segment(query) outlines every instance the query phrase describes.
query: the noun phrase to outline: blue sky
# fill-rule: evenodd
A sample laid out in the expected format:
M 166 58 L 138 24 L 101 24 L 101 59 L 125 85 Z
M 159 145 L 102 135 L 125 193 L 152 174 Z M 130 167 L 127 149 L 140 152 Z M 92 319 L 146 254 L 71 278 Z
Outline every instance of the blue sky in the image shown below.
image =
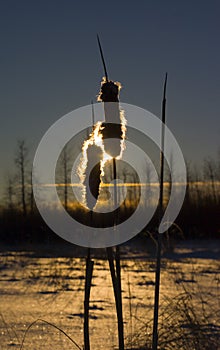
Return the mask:
M 216 1 L 109 1 L 50 1 L 2 0 L 0 6 L 0 31 L 1 49 L 0 82 L 1 102 L 0 106 L 1 132 L 0 142 L 1 182 L 12 168 L 17 139 L 25 138 L 33 153 L 43 135 L 53 122 L 71 110 L 87 104 L 97 95 L 103 72 L 96 40 L 96 32 L 100 35 L 106 59 L 109 77 L 122 83 L 121 101 L 143 107 L 160 117 L 163 78 L 168 71 L 167 114 L 167 124 L 178 140 L 186 159 L 198 164 L 207 156 L 216 156 L 220 145 L 219 139 L 220 129 L 219 107 L 220 85 L 220 47 L 219 43 L 220 33 L 220 3 Z

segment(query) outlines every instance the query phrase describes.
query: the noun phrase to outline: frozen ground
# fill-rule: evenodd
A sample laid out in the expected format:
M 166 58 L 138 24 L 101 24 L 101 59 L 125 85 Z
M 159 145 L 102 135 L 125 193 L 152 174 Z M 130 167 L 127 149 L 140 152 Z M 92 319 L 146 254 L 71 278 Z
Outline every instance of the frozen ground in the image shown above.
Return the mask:
M 74 258 L 62 256 L 50 257 L 43 254 L 38 256 L 32 252 L 1 250 L 0 257 L 0 350 L 20 349 L 25 330 L 33 322 L 38 319 L 44 320 L 57 326 L 69 335 L 83 349 L 83 310 L 85 263 L 85 258 Z M 218 318 L 216 312 L 219 308 L 219 270 L 220 270 L 218 241 L 186 241 L 178 245 L 172 254 L 167 255 L 162 259 L 161 284 L 161 305 L 173 299 L 186 290 L 196 297 L 193 301 L 196 311 L 200 314 L 207 313 L 207 322 L 217 326 Z M 143 331 L 143 325 L 152 319 L 153 311 L 154 282 L 155 260 L 151 257 L 131 253 L 124 249 L 122 264 L 122 278 L 125 340 L 127 348 L 131 348 L 132 340 L 134 345 L 145 338 L 149 337 L 147 324 Z M 117 326 L 112 287 L 107 260 L 94 258 L 95 262 L 91 291 L 90 312 L 90 323 L 91 349 L 110 349 L 117 348 Z M 39 321 L 30 328 L 25 340 L 23 349 L 34 350 L 44 349 L 53 350 L 78 349 L 61 332 L 44 322 Z

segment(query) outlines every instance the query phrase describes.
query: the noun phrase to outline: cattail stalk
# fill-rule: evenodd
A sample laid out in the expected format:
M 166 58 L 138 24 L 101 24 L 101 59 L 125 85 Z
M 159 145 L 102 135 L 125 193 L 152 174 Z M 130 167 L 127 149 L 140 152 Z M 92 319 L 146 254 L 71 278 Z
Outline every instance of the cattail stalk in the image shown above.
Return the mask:
M 90 295 L 92 278 L 94 263 L 94 262 L 91 258 L 91 249 L 87 248 L 86 268 L 85 290 L 84 299 L 84 350 L 90 350 L 90 346 L 89 327 L 89 309 Z M 91 223 L 92 221 L 92 211 L 91 213 Z
M 153 332 L 152 350 L 157 350 L 158 344 L 158 326 L 159 304 L 160 282 L 161 259 L 162 234 L 158 232 L 157 248 L 156 263 L 155 285 L 154 308 Z M 166 91 L 167 77 L 167 73 L 166 73 L 164 85 L 163 99 L 162 104 L 162 116 L 161 137 L 161 141 L 160 164 L 160 186 L 159 209 L 159 221 L 160 223 L 163 215 L 163 196 L 164 174 L 164 145 L 165 133 L 166 111 Z
M 105 61 L 100 41 L 98 35 L 97 36 L 98 44 L 103 65 L 105 74 L 105 78 L 102 84 L 99 99 L 104 103 L 105 119 L 105 123 L 102 124 L 104 128 L 103 131 L 103 139 L 105 151 L 112 156 L 113 168 L 113 179 L 116 180 L 117 176 L 116 161 L 116 157 L 120 154 L 121 148 L 121 138 L 122 136 L 121 123 L 118 94 L 119 96 L 120 85 L 111 81 L 109 81 Z M 123 316 L 122 304 L 121 281 L 120 251 L 120 249 L 117 245 L 116 250 L 115 262 L 114 264 L 113 247 L 107 248 L 107 253 L 111 275 L 114 293 L 116 307 L 118 326 L 118 335 L 119 349 L 124 350 L 124 339 Z M 117 209 L 117 185 L 115 181 L 114 185 L 114 209 L 115 213 L 114 224 L 115 230 L 117 226 L 116 207 Z M 117 138 L 118 140 L 113 142 L 111 138 Z

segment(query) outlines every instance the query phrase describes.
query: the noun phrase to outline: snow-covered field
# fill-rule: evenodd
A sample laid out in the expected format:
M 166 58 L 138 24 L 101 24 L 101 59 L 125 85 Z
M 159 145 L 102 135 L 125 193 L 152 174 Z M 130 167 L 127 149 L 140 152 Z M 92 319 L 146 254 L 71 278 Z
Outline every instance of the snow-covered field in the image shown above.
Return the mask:
M 34 350 L 45 349 L 52 350 L 78 349 L 61 331 L 42 321 L 51 323 L 65 332 L 83 349 L 83 310 L 85 274 L 85 258 L 36 256 L 30 252 L 2 250 L 0 254 L 0 349 L 20 349 L 25 330 L 33 322 L 39 319 L 28 331 L 22 349 Z M 176 247 L 173 253 L 162 259 L 161 283 L 161 318 L 160 333 L 167 332 L 172 328 L 172 321 L 176 322 L 176 312 L 168 312 L 171 302 L 178 304 L 180 309 L 186 307 L 193 306 L 196 318 L 218 333 L 219 312 L 219 274 L 220 270 L 218 240 L 214 241 L 189 241 L 183 242 Z M 155 259 L 148 257 L 140 256 L 124 251 L 122 263 L 122 279 L 125 340 L 127 348 L 134 348 L 145 342 L 150 342 L 153 311 Z M 90 307 L 90 327 L 91 349 L 110 349 L 117 348 L 117 325 L 111 280 L 107 260 L 94 258 L 95 263 L 92 283 Z M 191 300 L 180 299 L 185 296 L 190 296 Z M 167 338 L 161 335 L 161 341 Z M 162 349 L 170 349 L 164 345 Z M 163 310 L 167 310 L 167 317 Z

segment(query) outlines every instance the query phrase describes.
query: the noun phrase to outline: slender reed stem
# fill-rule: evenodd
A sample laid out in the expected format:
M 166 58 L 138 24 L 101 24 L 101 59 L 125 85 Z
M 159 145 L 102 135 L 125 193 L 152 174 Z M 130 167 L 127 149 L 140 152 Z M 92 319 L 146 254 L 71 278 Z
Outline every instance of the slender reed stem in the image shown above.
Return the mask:
M 161 258 L 161 250 L 162 238 L 162 234 L 158 232 L 156 263 L 155 286 L 154 307 L 153 333 L 152 349 L 157 350 L 158 344 L 158 325 L 159 305 L 160 283 Z M 160 186 L 159 209 L 159 221 L 160 223 L 162 218 L 163 212 L 163 196 L 164 174 L 164 149 L 165 129 L 165 125 L 166 119 L 165 121 L 166 103 L 166 91 L 167 77 L 167 73 L 166 73 L 164 85 L 164 89 L 162 105 L 162 118 L 161 137 L 161 141 L 160 164 Z
M 114 293 L 116 307 L 118 327 L 118 336 L 119 348 L 120 350 L 124 350 L 124 337 L 123 316 L 122 303 L 121 280 L 121 276 L 120 253 L 120 247 L 118 246 L 116 247 L 115 264 L 114 261 L 113 248 L 107 248 L 107 252 L 109 264 L 111 275 Z M 114 199 L 115 215 L 114 222 L 115 230 L 117 227 L 117 217 L 116 213 L 117 201 L 117 185 L 115 181 L 114 185 Z M 113 158 L 113 175 L 114 181 L 117 177 L 116 160 L 117 159 Z
M 89 327 L 89 304 L 90 296 L 91 284 L 93 268 L 94 262 L 91 260 L 90 255 L 90 248 L 88 248 L 88 253 L 86 261 L 86 273 L 85 290 L 84 309 L 84 344 L 85 350 L 90 350 Z
M 94 261 L 91 260 L 91 249 L 89 248 L 87 249 L 86 268 L 86 276 L 85 285 L 84 304 L 84 350 L 90 350 L 90 346 L 89 329 L 89 305 L 90 297 L 91 285 L 93 269 L 94 265 Z M 92 211 L 91 213 L 91 223 L 92 221 Z

